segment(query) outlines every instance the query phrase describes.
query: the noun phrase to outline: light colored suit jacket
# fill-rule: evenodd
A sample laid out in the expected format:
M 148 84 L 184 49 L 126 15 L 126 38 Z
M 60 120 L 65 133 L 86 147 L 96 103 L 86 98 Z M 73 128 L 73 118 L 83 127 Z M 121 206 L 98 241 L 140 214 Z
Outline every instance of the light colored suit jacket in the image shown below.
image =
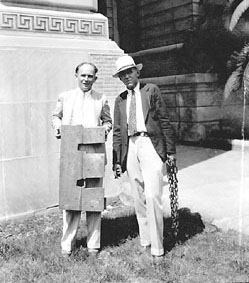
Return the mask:
M 72 116 L 77 94 L 82 92 L 79 87 L 75 89 L 63 92 L 59 96 L 57 102 L 56 107 L 52 114 L 52 126 L 55 130 L 60 129 L 61 125 L 72 125 Z M 96 112 L 95 113 L 97 118 L 97 122 L 95 126 L 105 126 L 108 132 L 112 129 L 112 121 L 110 113 L 110 108 L 107 101 L 105 95 L 99 93 L 93 90 L 92 89 L 91 95 L 94 101 L 94 106 L 92 110 Z
M 72 125 L 72 119 L 73 111 L 76 100 L 77 94 L 82 94 L 81 88 L 77 88 L 72 90 L 63 92 L 59 95 L 56 105 L 56 107 L 52 114 L 52 127 L 56 130 L 60 129 L 62 125 Z M 93 108 L 91 111 L 94 111 L 96 116 L 96 125 L 93 125 L 93 127 L 98 126 L 104 126 L 106 131 L 106 136 L 112 128 L 112 121 L 110 113 L 110 108 L 107 100 L 105 96 L 93 90 L 92 89 L 91 94 L 94 101 Z M 101 145 L 102 146 L 97 145 L 93 145 L 96 152 L 105 152 L 105 144 Z M 105 164 L 107 163 L 106 154 L 105 156 Z

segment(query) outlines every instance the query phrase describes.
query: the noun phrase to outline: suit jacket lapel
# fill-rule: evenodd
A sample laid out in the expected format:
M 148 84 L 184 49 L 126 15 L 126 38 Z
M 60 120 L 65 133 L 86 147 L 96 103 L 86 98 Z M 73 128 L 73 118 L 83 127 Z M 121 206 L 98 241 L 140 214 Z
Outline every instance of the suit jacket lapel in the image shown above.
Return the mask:
M 150 97 L 148 93 L 147 92 L 144 87 L 140 89 L 141 95 L 142 105 L 144 118 L 145 122 L 146 120 L 150 106 Z
M 120 103 L 120 107 L 121 117 L 123 117 L 124 125 L 128 126 L 127 125 L 127 113 L 126 109 L 127 105 L 127 99 L 128 91 L 124 91 L 126 92 L 123 92 L 121 96 L 122 98 L 121 102 Z

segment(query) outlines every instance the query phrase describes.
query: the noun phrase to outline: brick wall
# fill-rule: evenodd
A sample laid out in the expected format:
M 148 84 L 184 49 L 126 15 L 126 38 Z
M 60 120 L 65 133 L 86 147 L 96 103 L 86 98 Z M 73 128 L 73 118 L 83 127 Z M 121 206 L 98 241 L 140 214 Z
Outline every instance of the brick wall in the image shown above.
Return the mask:
M 180 74 L 186 73 L 180 61 L 178 50 L 165 51 L 154 51 L 149 53 L 137 54 L 142 50 L 151 50 L 176 44 L 183 43 L 186 36 L 186 31 L 193 28 L 194 24 L 198 18 L 199 14 L 200 0 L 140 0 L 135 1 L 129 0 L 117 0 L 118 27 L 119 33 L 119 45 L 126 53 L 130 53 L 134 58 L 135 62 L 144 64 L 144 68 L 141 74 L 142 77 L 156 77 Z
M 98 68 L 99 72 L 98 73 L 98 78 L 94 86 L 95 89 L 99 91 L 104 93 L 110 100 L 114 99 L 123 89 L 124 88 L 122 84 L 119 79 L 111 77 L 113 73 L 114 74 L 116 70 L 115 62 L 120 55 L 98 54 L 91 54 L 90 57 L 91 57 L 91 61 L 95 63 Z
M 193 27 L 193 25 L 196 20 L 198 16 L 199 8 L 199 0 L 182 0 L 168 1 L 160 0 L 154 1 L 144 0 L 140 0 L 139 15 L 140 43 L 140 49 L 145 49 L 168 45 L 180 42 L 183 40 L 185 31 Z
M 137 1 L 129 0 L 117 0 L 118 14 L 118 26 L 120 37 L 120 47 L 127 52 L 133 52 L 146 49 L 168 45 L 180 42 L 183 40 L 185 31 L 191 28 L 198 17 L 200 0 L 177 0 L 173 1 L 155 0 L 141 0 Z

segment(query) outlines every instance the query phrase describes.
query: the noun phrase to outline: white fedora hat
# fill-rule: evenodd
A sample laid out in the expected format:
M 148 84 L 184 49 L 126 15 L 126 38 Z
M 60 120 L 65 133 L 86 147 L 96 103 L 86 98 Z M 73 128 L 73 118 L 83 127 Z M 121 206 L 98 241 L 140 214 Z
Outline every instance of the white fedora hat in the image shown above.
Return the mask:
M 116 66 L 117 70 L 113 77 L 117 78 L 119 76 L 118 74 L 122 71 L 123 71 L 127 69 L 135 67 L 136 68 L 140 71 L 143 67 L 143 64 L 141 63 L 136 65 L 132 57 L 128 55 L 124 55 L 124 56 L 119 57 L 116 62 Z

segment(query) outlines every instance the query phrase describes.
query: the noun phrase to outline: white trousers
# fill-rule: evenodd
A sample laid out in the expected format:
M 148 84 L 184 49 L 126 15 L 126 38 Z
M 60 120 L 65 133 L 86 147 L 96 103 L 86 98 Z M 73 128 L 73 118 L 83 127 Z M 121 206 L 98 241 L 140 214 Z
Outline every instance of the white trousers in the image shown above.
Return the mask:
M 66 252 L 67 253 L 71 253 L 72 249 L 76 236 L 77 231 L 79 226 L 81 215 L 81 211 L 63 210 L 63 235 L 61 241 L 61 245 L 62 251 Z M 87 248 L 90 249 L 99 249 L 100 247 L 101 220 L 101 212 L 86 212 L 87 234 Z
M 140 240 L 142 246 L 146 246 L 151 245 L 151 254 L 157 256 L 164 255 L 163 240 L 163 217 L 162 200 L 163 178 L 163 162 L 155 150 L 153 145 L 149 137 L 142 137 L 138 136 L 129 138 L 129 145 L 127 163 L 127 171 L 134 197 L 135 208 L 139 229 Z

